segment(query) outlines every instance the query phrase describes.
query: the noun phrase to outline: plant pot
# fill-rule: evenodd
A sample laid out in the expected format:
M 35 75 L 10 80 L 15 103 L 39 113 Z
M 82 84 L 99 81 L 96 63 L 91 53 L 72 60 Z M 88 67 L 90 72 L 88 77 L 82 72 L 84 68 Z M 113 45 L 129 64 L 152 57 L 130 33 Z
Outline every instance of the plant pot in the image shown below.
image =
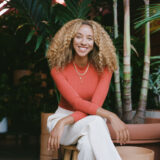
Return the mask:
M 40 144 L 40 160 L 53 160 L 58 159 L 58 152 L 52 151 L 53 150 L 48 151 L 47 146 L 48 142 L 49 134 L 47 127 L 47 122 L 48 116 L 49 116 L 54 113 L 41 113 L 41 129 Z
M 147 110 L 146 112 L 146 116 L 145 123 L 160 123 L 160 110 Z
M 19 82 L 19 81 L 22 77 L 31 75 L 31 71 L 29 70 L 22 69 L 19 69 L 15 70 L 13 74 L 14 83 L 16 86 Z
M 7 117 L 4 117 L 0 122 L 0 133 L 6 133 L 8 130 L 8 124 Z
M 159 149 L 160 151 L 160 123 L 153 123 L 153 120 L 152 123 L 138 124 L 127 124 L 130 134 L 130 141 L 127 142 L 126 145 L 130 145 L 135 146 L 145 147 L 149 149 L 151 149 L 155 152 L 155 156 L 154 160 L 159 160 L 160 154 Z M 107 123 L 108 127 L 110 131 L 111 137 L 114 143 L 116 144 L 120 143 L 116 140 L 116 135 L 110 123 Z M 149 111 L 147 117 L 148 119 L 150 114 L 150 118 L 152 118 L 151 115 L 151 111 L 149 114 Z M 146 121 L 147 123 L 147 118 Z M 156 119 L 158 119 L 157 117 Z
M 128 130 L 129 128 L 130 136 L 130 141 L 127 142 L 127 144 L 132 144 L 151 143 L 160 142 L 160 123 L 155 123 L 151 124 L 127 124 Z M 114 141 L 115 142 L 119 142 L 116 139 L 116 135 L 110 123 L 108 124 L 107 124 L 112 138 Z
M 123 160 L 154 160 L 154 152 L 150 149 L 145 148 L 141 147 L 127 146 L 120 146 L 116 147 L 116 148 L 120 155 Z

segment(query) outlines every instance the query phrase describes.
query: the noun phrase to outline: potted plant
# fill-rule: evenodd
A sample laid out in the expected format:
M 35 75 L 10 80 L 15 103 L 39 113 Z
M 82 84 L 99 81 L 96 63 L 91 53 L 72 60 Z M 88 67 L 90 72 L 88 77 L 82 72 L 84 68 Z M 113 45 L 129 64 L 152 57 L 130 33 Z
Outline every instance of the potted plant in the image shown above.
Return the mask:
M 133 84 L 133 81 L 131 77 L 131 57 L 130 28 L 130 1 L 128 0 L 124 0 L 124 41 L 123 68 L 123 96 L 122 94 L 123 99 L 121 99 L 121 85 L 119 75 L 119 70 L 116 71 L 114 75 L 115 75 L 116 93 L 116 100 L 119 112 L 124 114 L 122 115 L 123 119 L 127 122 L 132 123 L 143 123 L 141 124 L 128 124 L 128 129 L 129 127 L 131 137 L 131 141 L 127 143 L 129 144 L 133 144 L 138 145 L 138 143 L 144 146 L 151 147 L 155 142 L 156 147 L 157 145 L 160 141 L 160 137 L 159 133 L 160 123 L 156 124 L 143 124 L 145 120 L 146 116 L 146 112 L 147 98 L 148 91 L 150 64 L 150 34 L 149 23 L 146 23 L 145 28 L 145 43 L 143 71 L 142 75 L 143 75 L 141 80 L 142 82 L 140 89 L 139 101 L 138 106 L 135 107 L 136 111 L 135 115 L 133 115 L 133 106 L 131 93 L 131 84 Z M 148 0 L 144 0 L 145 6 L 145 17 L 148 18 L 149 16 L 149 2 Z M 117 16 L 115 15 L 115 34 L 116 36 L 118 32 L 117 28 Z M 156 160 L 159 156 L 159 155 L 157 151 L 159 149 L 155 149 L 155 158 Z M 114 2 L 114 8 L 116 11 L 117 2 L 116 0 Z M 136 87 L 135 85 L 136 89 L 138 89 L 137 85 Z M 113 134 L 110 135 L 114 135 L 114 132 Z
M 160 82 L 160 66 L 158 65 L 154 66 L 152 65 L 151 72 L 149 79 L 149 87 L 151 99 L 151 104 L 153 109 L 147 111 L 146 119 L 145 122 L 148 123 L 159 123 L 160 121 L 160 84 L 159 86 Z M 154 56 L 150 58 L 154 59 L 152 58 L 158 58 Z M 158 61 L 155 62 L 151 64 L 154 64 L 158 62 Z
M 150 47 L 149 36 L 149 23 L 147 23 L 145 28 L 146 32 L 145 39 L 146 37 L 145 49 L 144 53 L 145 53 L 143 73 L 142 84 L 140 91 L 140 95 L 138 96 L 139 100 L 138 106 L 134 107 L 132 103 L 131 88 L 132 81 L 131 70 L 131 54 L 130 49 L 131 51 L 130 34 L 130 9 L 129 0 L 124 0 L 124 41 L 123 56 L 119 55 L 118 57 L 123 58 L 123 75 L 121 80 L 120 77 L 120 73 L 118 69 L 114 74 L 115 80 L 115 84 L 116 106 L 118 107 L 119 113 L 121 113 L 124 121 L 130 123 L 143 123 L 145 119 L 145 114 L 147 101 L 148 87 L 149 70 L 150 66 L 149 64 L 150 56 L 150 50 L 149 45 Z M 24 1 L 20 1 L 14 0 L 17 4 L 22 5 L 31 6 L 27 4 L 33 4 L 31 8 L 27 7 L 30 14 L 29 20 L 35 28 L 29 33 L 27 37 L 28 41 L 32 38 L 36 31 L 38 33 L 36 46 L 35 49 L 36 51 L 42 43 L 44 39 L 45 43 L 45 47 L 47 47 L 49 41 L 50 43 L 51 38 L 57 30 L 59 26 L 70 20 L 81 16 L 76 11 L 76 14 L 73 14 L 77 5 L 75 5 L 76 2 L 66 0 L 66 8 L 62 5 L 50 5 L 52 4 L 50 0 L 40 3 L 40 1 L 28 1 L 27 0 L 25 4 Z M 115 34 L 115 38 L 117 38 L 118 28 L 117 23 L 116 17 L 117 18 L 116 12 L 117 13 L 116 7 L 118 1 L 114 0 L 114 10 Z M 84 12 L 81 11 L 80 14 L 84 13 L 86 14 L 89 10 L 89 6 L 85 11 L 85 6 L 88 6 L 89 1 L 82 1 L 82 7 Z M 146 16 L 148 18 L 148 2 L 149 1 L 145 0 Z M 133 108 L 138 110 L 137 111 L 134 117 L 133 115 Z M 142 130 L 142 124 L 136 125 L 138 128 Z M 35 14 L 34 6 L 38 6 L 40 8 L 37 9 Z M 121 88 L 123 88 L 123 93 L 121 96 Z M 53 11 L 51 12 L 46 12 L 46 8 L 49 11 Z M 55 24 L 58 24 L 58 27 L 55 27 Z M 134 125 L 130 125 L 132 129 Z M 42 5 L 45 6 L 46 7 L 42 7 Z M 53 19 L 55 20 L 53 23 Z M 12 4 L 14 3 L 9 3 Z M 39 20 L 38 18 L 39 15 Z M 144 136 L 139 136 L 142 137 Z

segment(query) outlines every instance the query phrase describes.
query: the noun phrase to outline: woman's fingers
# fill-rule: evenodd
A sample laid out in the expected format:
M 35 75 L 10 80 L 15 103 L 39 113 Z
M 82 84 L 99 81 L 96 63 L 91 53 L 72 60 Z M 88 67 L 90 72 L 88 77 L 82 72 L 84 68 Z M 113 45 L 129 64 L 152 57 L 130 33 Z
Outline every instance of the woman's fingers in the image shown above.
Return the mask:
M 55 137 L 50 135 L 48 142 L 48 150 L 52 149 L 56 151 L 58 150 L 59 146 L 59 137 Z
M 128 128 L 126 130 L 127 137 L 127 141 L 131 140 L 130 139 L 130 134 Z
M 63 121 L 59 121 L 53 129 L 50 134 L 50 136 L 48 142 L 48 150 L 52 149 L 56 151 L 58 150 L 60 143 L 60 139 L 63 132 L 64 127 L 64 123 L 61 122 Z
M 52 149 L 50 147 L 51 140 L 51 136 L 49 136 L 48 143 L 48 150 Z
M 120 140 L 120 132 L 118 130 L 116 133 L 116 137 L 119 142 Z
M 52 150 L 56 147 L 54 147 L 55 139 L 52 135 L 51 137 L 51 141 L 50 146 Z
M 57 151 L 59 149 L 60 141 L 60 137 L 58 137 L 57 140 Z
M 58 140 L 57 136 L 54 140 L 54 150 L 57 151 L 58 149 L 58 142 L 57 138 Z
M 125 124 L 121 123 L 119 125 L 115 126 L 116 135 L 117 139 L 120 143 L 121 145 L 126 143 L 130 138 L 129 133 L 129 131 Z
M 123 144 L 124 136 L 122 129 L 120 132 L 120 145 L 122 145 Z
M 121 137 L 119 138 L 121 138 L 120 142 L 122 143 L 120 144 L 126 144 L 126 143 L 129 139 L 129 132 L 127 128 L 125 126 L 121 131 L 121 135 L 120 133 Z
M 126 143 L 127 138 L 126 129 L 124 127 L 121 132 L 122 136 L 121 143 L 124 144 Z

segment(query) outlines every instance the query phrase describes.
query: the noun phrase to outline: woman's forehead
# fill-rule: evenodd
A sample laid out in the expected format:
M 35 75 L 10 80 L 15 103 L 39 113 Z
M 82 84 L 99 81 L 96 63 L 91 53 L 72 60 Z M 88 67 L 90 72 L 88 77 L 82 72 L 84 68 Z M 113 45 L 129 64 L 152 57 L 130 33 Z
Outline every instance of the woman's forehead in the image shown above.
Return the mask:
M 93 30 L 91 26 L 86 24 L 82 24 L 79 29 L 78 28 L 77 35 L 78 33 L 81 34 L 86 34 L 92 36 L 94 35 Z

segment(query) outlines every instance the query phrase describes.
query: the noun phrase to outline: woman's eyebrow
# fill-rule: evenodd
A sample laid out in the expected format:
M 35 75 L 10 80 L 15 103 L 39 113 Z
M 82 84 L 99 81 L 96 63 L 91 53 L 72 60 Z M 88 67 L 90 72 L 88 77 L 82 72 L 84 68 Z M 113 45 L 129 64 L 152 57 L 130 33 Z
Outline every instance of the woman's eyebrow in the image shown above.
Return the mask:
M 77 34 L 82 35 L 82 33 L 78 32 L 77 31 L 76 36 Z
M 77 33 L 75 34 L 77 35 L 83 35 L 83 34 L 79 32 Z M 86 35 L 89 37 L 93 37 L 93 35 Z
M 86 35 L 89 37 L 93 37 L 93 35 Z

